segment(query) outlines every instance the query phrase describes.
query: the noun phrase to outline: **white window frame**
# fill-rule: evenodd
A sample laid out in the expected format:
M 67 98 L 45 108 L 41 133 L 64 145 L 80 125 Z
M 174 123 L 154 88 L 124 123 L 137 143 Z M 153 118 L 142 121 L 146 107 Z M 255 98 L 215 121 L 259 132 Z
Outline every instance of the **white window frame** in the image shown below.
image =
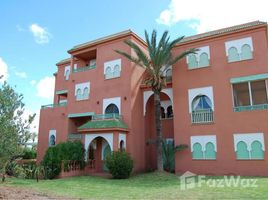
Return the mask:
M 104 75 L 106 80 L 108 79 L 117 78 L 121 76 L 121 59 L 117 59 L 115 60 L 109 61 L 104 63 Z M 117 64 L 119 68 L 119 72 L 117 75 L 114 70 L 115 66 L 117 66 Z M 106 70 L 109 66 L 111 69 L 111 74 L 107 75 L 106 72 Z
M 76 101 L 85 100 L 89 99 L 90 93 L 90 82 L 86 82 L 84 83 L 80 83 L 75 85 L 75 95 Z M 80 99 L 77 95 L 77 90 L 80 89 L 81 91 L 81 96 Z M 88 88 L 88 95 L 85 96 L 84 91 L 85 88 Z

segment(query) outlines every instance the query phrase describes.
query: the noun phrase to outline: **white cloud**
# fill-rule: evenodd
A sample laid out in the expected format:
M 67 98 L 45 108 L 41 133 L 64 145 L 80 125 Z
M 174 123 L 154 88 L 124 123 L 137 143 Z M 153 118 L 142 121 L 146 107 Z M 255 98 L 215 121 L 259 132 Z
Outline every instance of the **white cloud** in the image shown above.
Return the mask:
M 24 112 L 22 116 L 22 117 L 24 120 L 28 120 L 28 119 L 30 115 L 32 116 L 33 114 L 37 114 L 36 115 L 33 122 L 32 123 L 30 127 L 30 129 L 33 133 L 34 132 L 38 133 L 39 123 L 40 112 L 38 111 L 33 111 L 30 109 L 26 107 L 25 108 Z
M 0 80 L 0 83 L 2 83 L 7 80 L 8 76 L 8 67 L 4 60 L 0 57 L 0 77 L 3 76 Z
M 37 96 L 47 99 L 53 100 L 54 91 L 55 85 L 55 80 L 54 76 L 50 77 L 46 76 L 48 77 L 45 77 L 38 82 L 36 86 L 37 90 Z
M 36 80 L 33 80 L 29 83 L 34 86 L 36 84 Z
M 15 75 L 21 78 L 27 78 L 27 74 L 25 72 L 21 72 L 14 70 Z
M 37 24 L 31 24 L 29 27 L 29 29 L 32 33 L 35 39 L 36 43 L 40 44 L 44 44 L 49 43 L 50 40 L 52 36 L 47 30 L 45 30 L 47 29 L 42 27 Z
M 167 9 L 163 10 L 160 14 L 160 16 L 156 19 L 157 23 L 162 24 L 169 26 L 176 24 L 177 22 L 194 20 L 194 23 L 189 23 L 189 26 L 194 29 L 199 33 L 203 32 L 217 29 L 248 22 L 258 20 L 264 21 L 268 21 L 267 8 L 263 0 L 255 0 L 254 2 L 250 1 L 238 0 L 235 1 L 231 0 L 220 1 L 202 0 L 183 1 L 179 0 L 171 0 L 171 1 Z

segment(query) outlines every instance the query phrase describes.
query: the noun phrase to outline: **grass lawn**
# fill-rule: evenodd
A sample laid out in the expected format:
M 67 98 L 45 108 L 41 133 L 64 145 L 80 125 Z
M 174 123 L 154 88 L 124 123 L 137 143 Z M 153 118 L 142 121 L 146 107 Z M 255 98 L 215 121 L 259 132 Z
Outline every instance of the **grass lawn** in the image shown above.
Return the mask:
M 0 184 L 0 191 L 2 186 L 20 187 L 45 193 L 53 196 L 53 195 L 71 198 L 98 199 L 268 199 L 268 178 L 262 178 L 258 177 L 256 184 L 258 186 L 253 188 L 240 186 L 238 187 L 210 187 L 206 184 L 202 184 L 201 187 L 197 187 L 192 189 L 182 190 L 181 191 L 179 177 L 171 174 L 148 173 L 131 177 L 130 179 L 122 180 L 117 180 L 98 177 L 86 176 L 52 180 L 42 180 L 38 183 L 33 180 L 29 180 L 13 178 L 8 178 L 5 184 Z M 219 179 L 224 180 L 223 177 L 210 177 L 210 184 L 214 184 L 212 180 Z

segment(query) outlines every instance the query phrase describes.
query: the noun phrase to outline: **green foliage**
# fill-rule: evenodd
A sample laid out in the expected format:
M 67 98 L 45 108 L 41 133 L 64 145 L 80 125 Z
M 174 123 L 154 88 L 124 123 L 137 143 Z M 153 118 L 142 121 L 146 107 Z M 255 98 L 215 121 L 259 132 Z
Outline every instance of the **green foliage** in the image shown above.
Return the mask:
M 109 171 L 115 179 L 124 179 L 129 178 L 130 175 L 133 168 L 133 161 L 130 156 L 130 155 L 125 152 L 125 151 L 120 151 L 116 152 L 112 152 L 112 154 L 106 157 L 106 165 L 109 170 Z
M 10 86 L 5 82 L 0 88 L 0 148 L 0 172 L 5 172 L 5 165 L 15 156 L 21 154 L 22 150 L 21 146 L 25 145 L 32 137 L 33 133 L 30 130 L 30 126 L 34 119 L 35 115 L 30 116 L 26 119 L 23 118 L 24 108 L 23 99 L 23 95 L 19 94 Z
M 62 169 L 61 168 L 62 162 L 65 171 L 69 171 L 69 161 L 75 161 L 79 163 L 81 169 L 85 167 L 85 160 L 84 162 L 85 156 L 85 150 L 82 143 L 79 141 L 73 141 L 75 142 L 67 141 L 69 142 L 60 143 L 54 147 L 49 147 L 47 150 L 42 162 L 42 164 L 44 168 L 45 174 L 45 178 L 52 179 L 58 176 Z
M 23 153 L 22 158 L 25 159 L 35 159 L 37 155 L 36 151 L 33 149 L 28 148 L 24 148 L 23 151 Z
M 185 144 L 177 145 L 179 146 L 174 146 L 174 142 L 162 142 L 163 156 L 163 164 L 164 170 L 168 171 L 169 172 L 175 172 L 175 154 L 177 151 L 181 151 L 187 148 L 189 146 Z

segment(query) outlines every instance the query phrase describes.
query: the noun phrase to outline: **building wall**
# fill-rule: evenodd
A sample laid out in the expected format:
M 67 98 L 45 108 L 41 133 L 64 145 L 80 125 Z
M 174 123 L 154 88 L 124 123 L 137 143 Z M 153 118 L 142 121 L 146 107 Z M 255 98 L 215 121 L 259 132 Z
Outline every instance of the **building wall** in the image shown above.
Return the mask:
M 183 50 L 194 47 L 205 46 L 209 45 L 210 49 L 211 64 L 209 67 L 191 70 L 188 70 L 185 60 L 180 61 L 173 69 L 174 114 L 174 122 L 175 144 L 186 144 L 190 146 L 190 137 L 200 135 L 216 135 L 217 139 L 217 156 L 216 160 L 193 160 L 191 154 L 190 148 L 181 152 L 178 152 L 176 156 L 176 172 L 181 173 L 188 171 L 200 174 L 212 174 L 216 175 L 227 174 L 252 175 L 268 175 L 267 166 L 268 168 L 268 155 L 266 151 L 264 160 L 252 161 L 254 160 L 237 160 L 234 145 L 233 134 L 238 133 L 263 133 L 266 147 L 268 144 L 268 137 L 266 137 L 268 130 L 266 121 L 268 114 L 266 110 L 235 112 L 233 110 L 233 104 L 232 87 L 230 81 L 231 78 L 258 74 L 267 73 L 268 54 L 266 28 L 260 28 L 249 31 L 239 33 L 235 33 L 224 36 L 189 44 L 182 45 L 176 49 L 174 53 L 178 53 Z M 198 125 L 191 124 L 191 120 L 189 112 L 188 90 L 195 88 L 206 87 L 211 85 L 213 88 L 214 106 L 215 110 L 214 115 L 214 123 Z M 252 37 L 254 49 L 253 58 L 252 60 L 241 61 L 232 63 L 227 62 L 225 50 L 225 42 L 229 40 L 244 38 L 245 37 Z

